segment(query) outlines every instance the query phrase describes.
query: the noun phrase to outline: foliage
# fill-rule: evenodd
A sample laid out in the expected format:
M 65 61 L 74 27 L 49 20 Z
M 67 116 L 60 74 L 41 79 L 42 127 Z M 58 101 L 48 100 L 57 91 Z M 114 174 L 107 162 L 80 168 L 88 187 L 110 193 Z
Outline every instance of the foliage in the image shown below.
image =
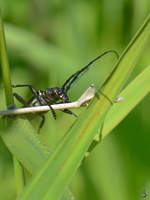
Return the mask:
M 19 194 L 18 199 L 62 199 L 71 199 L 70 190 L 64 190 L 71 181 L 71 190 L 78 199 L 110 199 L 139 199 L 143 197 L 145 190 L 148 198 L 148 188 L 150 164 L 149 159 L 149 128 L 148 96 L 133 111 L 133 109 L 149 92 L 150 73 L 148 47 L 144 51 L 142 58 L 138 59 L 148 41 L 150 34 L 149 17 L 143 24 L 138 32 L 136 31 L 149 11 L 143 11 L 149 3 L 143 0 L 142 7 L 137 0 L 135 8 L 132 1 L 117 2 L 99 1 L 78 1 L 74 2 L 44 1 L 16 1 L 4 0 L 0 4 L 5 24 L 5 34 L 8 51 L 8 55 L 10 66 L 10 74 L 8 68 L 7 56 L 5 53 L 4 38 L 1 37 L 0 43 L 2 75 L 6 93 L 7 106 L 13 103 L 9 75 L 12 83 L 26 83 L 34 85 L 37 89 L 56 86 L 61 86 L 67 77 L 79 69 L 97 55 L 107 49 L 124 50 L 116 64 L 113 57 L 106 57 L 96 64 L 77 81 L 69 92 L 70 99 L 74 101 L 93 82 L 98 90 L 107 79 L 103 92 L 114 101 L 118 95 L 124 98 L 123 102 L 112 104 L 101 95 L 99 101 L 96 97 L 87 109 L 74 110 L 81 116 L 77 120 L 58 111 L 56 121 L 51 117 L 51 113 L 46 113 L 46 123 L 38 136 L 33 127 L 38 124 L 40 119 L 38 116 L 30 122 L 20 118 L 16 120 L 8 119 L 1 119 L 1 144 L 0 151 L 1 157 L 0 164 L 1 186 L 0 191 L 2 199 L 16 199 L 16 189 Z M 97 147 L 81 165 L 78 171 L 77 170 L 88 148 L 93 149 L 96 143 Z M 26 100 L 31 94 L 27 89 L 16 89 Z M 4 89 L 0 88 L 1 97 L 0 109 L 5 109 Z M 93 138 L 100 138 L 102 142 L 98 146 L 99 140 L 92 143 Z M 118 124 L 132 109 L 132 112 L 117 126 Z M 111 131 L 108 137 L 104 138 Z M 24 191 L 24 184 L 27 186 Z M 11 157 L 13 155 L 13 163 Z M 22 167 L 18 161 L 24 166 Z

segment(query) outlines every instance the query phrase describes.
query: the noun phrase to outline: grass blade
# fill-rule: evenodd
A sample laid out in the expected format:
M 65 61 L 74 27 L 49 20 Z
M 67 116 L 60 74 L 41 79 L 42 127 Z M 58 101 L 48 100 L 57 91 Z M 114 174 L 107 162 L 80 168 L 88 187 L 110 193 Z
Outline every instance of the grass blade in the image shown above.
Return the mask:
M 104 125 L 102 131 L 102 135 L 98 133 L 94 139 L 88 150 L 87 156 L 92 151 L 99 142 L 101 142 L 101 138 L 104 138 L 109 133 L 125 118 L 127 114 L 129 114 L 132 109 L 150 92 L 150 66 L 149 66 L 133 80 L 120 94 L 119 96 L 123 98 L 123 101 L 119 103 L 115 103 L 111 108 L 106 116 L 104 120 Z
M 1 67 L 3 80 L 4 84 L 5 92 L 6 104 L 8 109 L 14 107 L 14 103 L 12 90 L 10 77 L 9 64 L 7 56 L 6 44 L 5 39 L 3 25 L 1 16 L 1 12 L 0 15 L 0 49 Z M 21 192 L 22 190 L 24 179 L 23 181 L 22 171 L 22 167 L 18 161 L 17 161 L 15 157 L 13 157 L 13 162 L 15 173 L 16 180 L 17 184 L 17 192 Z
M 4 83 L 5 93 L 7 107 L 10 108 L 12 107 L 14 103 L 12 91 L 10 78 L 9 65 L 7 57 L 6 44 L 4 34 L 3 25 L 1 15 L 0 17 L 0 50 L 1 66 L 2 74 Z
M 22 164 L 28 171 L 32 174 L 36 173 L 37 171 L 43 164 L 48 157 L 50 153 L 47 146 L 43 144 L 43 143 L 39 136 L 37 134 L 34 130 L 31 124 L 26 120 L 21 119 L 17 119 L 17 121 L 12 121 L 11 119 L 9 126 L 11 128 L 8 128 L 8 123 L 3 125 L 3 130 L 5 130 L 6 131 L 1 131 L 1 135 L 8 148 L 11 152 Z
M 105 123 L 103 131 L 103 137 L 104 137 L 116 126 L 117 126 L 120 121 L 124 119 L 129 112 L 150 92 L 150 66 L 148 66 L 144 71 L 135 78 L 135 80 L 130 83 L 120 94 L 121 97 L 123 97 L 124 101 L 114 104 L 114 105 L 110 110 L 108 114 L 105 119 Z

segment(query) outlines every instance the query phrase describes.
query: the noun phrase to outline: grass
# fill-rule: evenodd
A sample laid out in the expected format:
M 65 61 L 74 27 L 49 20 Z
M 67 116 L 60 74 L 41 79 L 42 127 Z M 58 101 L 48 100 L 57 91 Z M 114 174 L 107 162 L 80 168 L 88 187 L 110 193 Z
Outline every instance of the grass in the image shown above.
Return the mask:
M 135 66 L 136 68 L 136 63 L 150 37 L 150 17 L 148 17 L 120 57 L 106 81 L 103 91 L 110 99 L 114 100 L 119 95 L 124 96 L 124 101 L 120 103 L 117 103 L 112 106 L 108 100 L 103 96 L 99 100 L 95 98 L 90 106 L 81 114 L 79 118 L 67 132 L 62 140 L 60 140 L 56 148 L 53 150 L 47 147 L 41 138 L 36 132 L 36 131 L 27 119 L 19 119 L 15 120 L 7 119 L 1 119 L 1 121 L 6 121 L 1 132 L 1 136 L 7 147 L 14 157 L 14 163 L 18 188 L 18 193 L 22 193 L 18 197 L 19 200 L 26 199 L 54 199 L 52 200 L 59 199 L 66 191 L 64 199 L 72 199 L 72 197 L 66 188 L 80 165 L 83 158 L 90 145 L 92 144 L 93 139 L 97 134 L 104 120 L 104 127 L 101 139 L 103 139 L 139 102 L 148 94 L 150 82 L 149 76 L 150 72 L 150 68 L 148 67 L 128 86 L 119 94 Z M 1 61 L 4 86 L 5 86 L 6 102 L 8 109 L 13 103 L 13 98 L 11 86 L 10 75 L 4 38 L 2 26 L 1 27 Z M 32 175 L 31 181 L 27 184 L 25 189 L 23 188 L 24 182 L 23 170 L 17 160 L 19 160 L 24 168 Z M 127 196 L 126 194 L 122 194 L 123 196 Z

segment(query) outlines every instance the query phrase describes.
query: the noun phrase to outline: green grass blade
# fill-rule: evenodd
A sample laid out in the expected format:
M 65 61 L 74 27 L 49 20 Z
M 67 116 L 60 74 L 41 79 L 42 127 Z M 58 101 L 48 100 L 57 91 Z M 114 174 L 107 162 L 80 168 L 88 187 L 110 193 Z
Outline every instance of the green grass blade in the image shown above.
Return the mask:
M 4 33 L 3 24 L 1 16 L 1 12 L 0 14 L 0 52 L 1 66 L 3 81 L 4 82 L 5 94 L 7 108 L 11 108 L 14 107 L 14 103 L 12 90 L 10 77 L 9 64 L 7 56 L 6 44 L 5 39 Z M 21 192 L 23 187 L 23 184 L 24 180 L 22 174 L 22 167 L 18 161 L 17 161 L 15 157 L 13 157 L 13 163 L 14 167 L 15 175 L 17 186 L 17 192 Z
M 135 79 L 135 80 L 130 83 L 120 94 L 119 96 L 123 97 L 124 100 L 122 102 L 114 104 L 110 110 L 108 114 L 105 119 L 105 123 L 103 131 L 103 137 L 104 137 L 116 126 L 117 126 L 120 121 L 124 119 L 129 112 L 150 92 L 150 66 L 149 66 L 139 75 Z
M 115 103 L 111 108 L 106 116 L 104 120 L 104 125 L 101 133 L 97 135 L 96 136 L 89 149 L 87 154 L 88 156 L 90 151 L 91 152 L 100 141 L 101 143 L 101 139 L 103 138 L 119 124 L 134 107 L 150 92 L 150 66 L 148 66 L 145 70 L 136 77 L 125 89 L 121 92 L 119 96 L 123 98 L 123 101 L 118 103 Z
M 39 169 L 40 169 L 51 154 L 48 148 L 42 141 L 38 135 L 34 130 L 31 124 L 26 120 L 21 119 L 17 119 L 17 121 L 7 120 L 11 123 L 8 129 L 8 123 L 5 124 L 3 121 L 3 132 L 1 129 L 1 136 L 3 140 L 12 154 L 13 154 L 32 175 L 35 175 Z M 67 190 L 66 189 L 64 199 L 72 199 L 71 191 Z M 20 183 L 18 186 L 18 180 L 17 183 L 17 189 L 19 193 L 22 189 L 23 187 L 23 180 L 20 179 L 19 182 Z M 20 177 L 22 177 L 22 172 L 17 171 L 17 174 L 20 173 Z M 15 166 L 16 169 L 17 162 Z
M 14 167 L 14 169 L 16 181 L 17 189 L 17 195 L 19 195 L 23 190 L 25 185 L 25 181 L 23 180 L 25 180 L 23 167 L 21 166 L 20 162 L 17 161 L 15 157 L 13 157 L 14 161 L 13 159 Z
M 35 199 L 44 199 L 46 200 L 51 199 L 55 200 L 60 198 L 64 191 L 71 178 L 74 174 L 79 165 L 93 138 L 96 134 L 105 115 L 110 107 L 110 103 L 103 97 L 98 101 L 93 101 L 93 104 L 81 115 L 79 120 L 74 125 L 68 133 L 53 155 L 47 161 L 43 167 L 39 172 L 32 180 L 32 181 L 24 191 L 18 200 Z M 150 36 L 150 17 L 148 17 L 144 24 L 129 45 L 120 58 L 112 75 L 112 77 L 109 77 L 109 81 L 104 90 L 104 92 L 109 98 L 114 99 L 115 98 L 135 66 L 135 64 L 143 49 Z
M 37 171 L 43 164 L 48 157 L 50 153 L 47 147 L 43 143 L 38 135 L 34 130 L 31 124 L 26 120 L 21 119 L 17 119 L 17 120 L 12 122 L 12 119 L 11 121 L 10 128 L 7 128 L 8 124 L 4 125 L 3 130 L 5 130 L 6 131 L 1 131 L 1 135 L 4 141 L 8 148 L 11 152 L 22 164 L 28 171 L 32 174 L 36 173 Z
M 1 15 L 0 18 L 0 51 L 1 67 L 2 73 L 4 84 L 5 91 L 6 103 L 8 108 L 13 106 L 14 103 L 12 91 L 10 78 L 9 65 L 7 57 L 6 44 L 5 40 L 4 33 L 3 25 Z

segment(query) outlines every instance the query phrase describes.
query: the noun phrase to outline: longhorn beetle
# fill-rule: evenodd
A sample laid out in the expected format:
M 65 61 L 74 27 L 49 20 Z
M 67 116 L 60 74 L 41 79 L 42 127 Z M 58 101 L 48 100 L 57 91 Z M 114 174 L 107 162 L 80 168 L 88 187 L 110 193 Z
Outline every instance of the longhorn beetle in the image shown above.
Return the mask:
M 113 50 L 109 50 L 104 52 L 103 53 L 94 59 L 85 66 L 79 70 L 75 73 L 70 76 L 64 83 L 61 88 L 57 87 L 53 88 L 48 88 L 45 90 L 40 90 L 36 91 L 34 87 L 32 85 L 24 84 L 12 85 L 13 88 L 20 87 L 28 87 L 31 91 L 33 95 L 33 97 L 27 102 L 19 95 L 16 93 L 14 93 L 15 98 L 22 103 L 25 107 L 38 106 L 48 105 L 49 106 L 55 120 L 56 118 L 56 114 L 51 105 L 57 103 L 57 101 L 61 100 L 62 101 L 58 103 L 66 103 L 70 102 L 67 93 L 71 86 L 79 76 L 81 74 L 87 70 L 94 62 L 98 60 L 105 55 L 109 53 L 113 53 L 118 57 L 119 57 L 117 52 Z M 42 127 L 44 123 L 45 119 L 44 115 L 39 115 L 42 117 L 42 121 L 41 122 L 38 130 L 40 130 Z M 64 109 L 63 112 L 74 115 L 76 117 L 78 116 L 68 109 Z M 106 98 L 110 101 L 108 97 L 102 93 Z

